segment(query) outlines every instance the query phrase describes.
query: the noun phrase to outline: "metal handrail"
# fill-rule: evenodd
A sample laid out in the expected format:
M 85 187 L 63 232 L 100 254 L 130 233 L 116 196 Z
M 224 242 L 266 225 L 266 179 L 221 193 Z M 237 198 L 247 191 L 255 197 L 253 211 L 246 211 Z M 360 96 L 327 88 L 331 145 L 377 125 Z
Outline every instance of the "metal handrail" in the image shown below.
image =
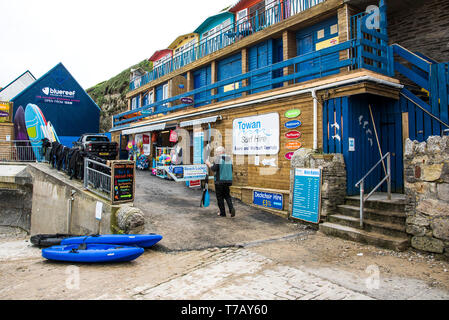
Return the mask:
M 110 170 L 109 166 L 99 162 L 93 160 L 86 157 L 84 160 L 84 188 L 108 200 L 111 200 L 111 175 L 89 167 L 89 163 L 93 164 L 97 166 L 105 168 Z
M 380 187 L 387 180 L 387 199 L 391 201 L 391 156 L 390 151 L 383 156 L 355 186 L 360 188 L 360 226 L 363 227 L 364 208 L 364 204 Z M 364 184 L 365 180 L 374 170 L 379 164 L 383 163 L 386 158 L 387 160 L 387 172 L 386 177 L 384 177 L 376 187 L 365 197 L 364 192 L 365 192 L 364 188 Z

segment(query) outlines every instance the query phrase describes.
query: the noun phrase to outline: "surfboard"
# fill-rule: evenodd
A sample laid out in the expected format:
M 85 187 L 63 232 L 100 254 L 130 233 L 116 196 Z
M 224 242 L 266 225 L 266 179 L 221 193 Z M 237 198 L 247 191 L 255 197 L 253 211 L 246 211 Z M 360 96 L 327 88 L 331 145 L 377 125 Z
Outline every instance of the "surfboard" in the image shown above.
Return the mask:
M 51 142 L 60 142 L 59 138 L 54 127 L 50 121 L 48 121 L 47 124 L 48 131 L 50 135 L 51 139 L 52 138 Z
M 71 262 L 94 263 L 117 262 L 122 262 L 131 261 L 137 258 L 144 253 L 144 248 L 126 246 L 102 244 L 85 244 L 84 248 L 83 245 L 74 244 L 72 245 L 63 245 L 50 247 L 42 250 L 42 256 L 47 259 L 51 260 Z
M 64 239 L 61 241 L 61 245 L 78 244 L 84 243 L 91 244 L 95 243 L 98 244 L 111 244 L 132 246 L 136 246 L 144 248 L 150 247 L 154 245 L 162 239 L 162 235 L 152 234 L 144 234 L 142 235 L 108 235 L 88 236 L 84 236 Z
M 42 127 L 46 126 L 46 121 L 40 109 L 37 105 L 32 104 L 28 104 L 25 110 L 25 122 L 29 139 L 32 147 L 33 147 L 33 151 L 37 161 L 42 161 L 43 157 L 41 154 L 42 141 L 45 137 L 44 130 L 43 132 Z
M 19 106 L 14 117 L 14 137 L 17 156 L 19 160 L 34 160 L 34 154 L 31 152 L 29 139 L 25 122 L 25 112 L 22 106 Z

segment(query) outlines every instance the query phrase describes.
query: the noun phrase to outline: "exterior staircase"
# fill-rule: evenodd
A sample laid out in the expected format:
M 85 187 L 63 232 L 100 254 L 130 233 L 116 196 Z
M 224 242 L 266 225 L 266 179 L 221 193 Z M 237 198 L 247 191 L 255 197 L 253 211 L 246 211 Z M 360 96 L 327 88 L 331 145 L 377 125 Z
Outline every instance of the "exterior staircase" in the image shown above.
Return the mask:
M 320 231 L 327 235 L 339 237 L 345 239 L 359 242 L 397 251 L 405 251 L 409 246 L 410 240 L 406 233 L 405 220 L 406 220 L 405 207 L 406 202 L 404 195 L 396 194 L 392 194 L 392 200 L 388 201 L 385 193 L 375 193 L 369 200 L 365 202 L 364 219 L 364 225 L 361 229 L 359 216 L 360 214 L 360 196 L 355 196 L 347 197 L 344 205 L 339 205 L 336 213 L 327 217 L 327 222 L 320 225 Z

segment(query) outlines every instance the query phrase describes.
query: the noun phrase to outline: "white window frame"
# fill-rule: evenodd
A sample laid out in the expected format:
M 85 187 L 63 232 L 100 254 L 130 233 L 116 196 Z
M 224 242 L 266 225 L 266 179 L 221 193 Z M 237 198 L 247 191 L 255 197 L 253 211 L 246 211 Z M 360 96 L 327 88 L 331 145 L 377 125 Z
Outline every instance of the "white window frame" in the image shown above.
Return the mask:
M 239 23 L 244 22 L 248 20 L 248 8 L 241 10 L 237 12 L 236 19 L 237 17 L 237 23 Z M 244 13 L 244 16 L 241 16 L 242 13 Z
M 169 87 L 168 83 L 166 84 L 164 84 L 163 87 L 163 96 L 162 98 L 163 100 L 168 99 L 168 87 Z

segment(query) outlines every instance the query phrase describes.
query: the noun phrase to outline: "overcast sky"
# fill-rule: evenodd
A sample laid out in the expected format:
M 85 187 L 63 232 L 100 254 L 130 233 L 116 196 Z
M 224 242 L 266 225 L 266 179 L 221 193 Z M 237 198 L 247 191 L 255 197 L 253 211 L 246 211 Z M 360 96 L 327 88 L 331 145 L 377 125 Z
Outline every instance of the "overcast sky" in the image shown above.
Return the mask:
M 112 77 L 129 67 L 149 57 L 157 50 L 166 48 L 177 36 L 192 32 L 208 17 L 237 2 L 236 0 L 167 0 L 161 1 L 146 0 L 0 0 L 0 87 L 4 87 L 28 69 L 37 79 L 61 61 L 85 90 Z

